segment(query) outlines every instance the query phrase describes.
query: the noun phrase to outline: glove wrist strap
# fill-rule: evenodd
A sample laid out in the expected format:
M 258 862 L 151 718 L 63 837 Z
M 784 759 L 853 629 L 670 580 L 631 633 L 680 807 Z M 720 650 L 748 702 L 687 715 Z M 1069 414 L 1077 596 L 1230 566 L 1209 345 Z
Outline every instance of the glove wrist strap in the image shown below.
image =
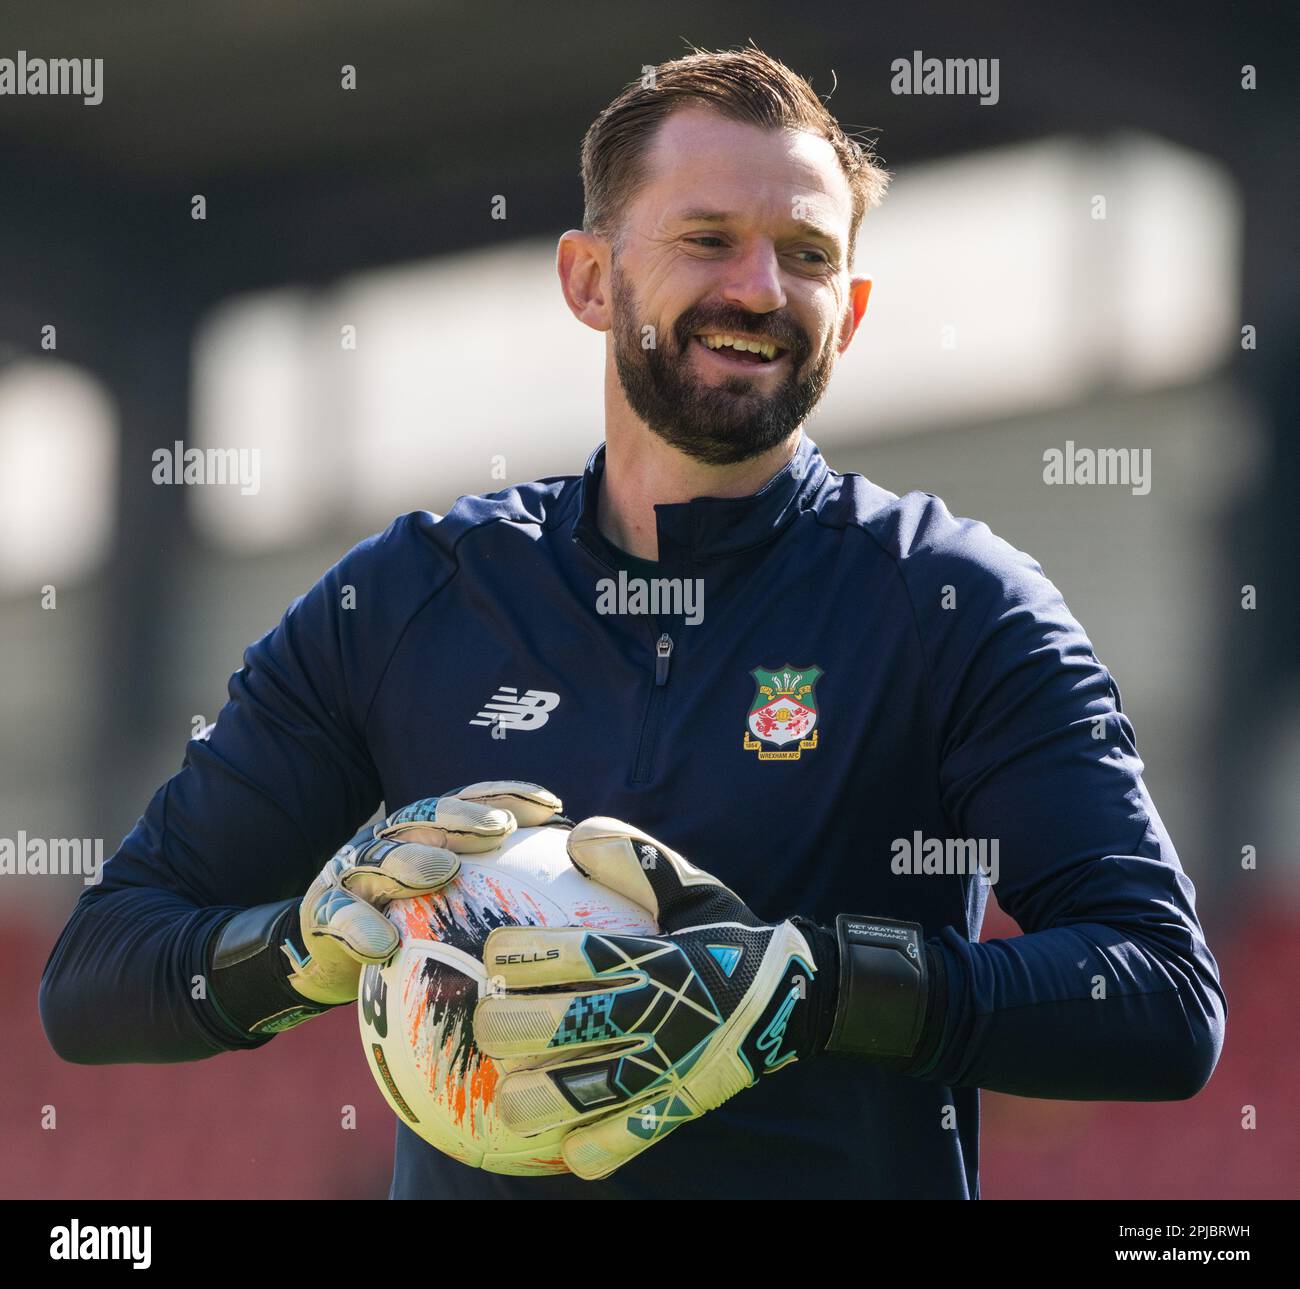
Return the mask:
M 329 1009 L 327 1005 L 316 1003 L 300 995 L 288 981 L 290 961 L 283 947 L 287 944 L 295 947 L 300 958 L 305 958 L 298 927 L 299 898 L 285 900 L 239 911 L 216 931 L 211 945 L 210 992 L 217 1009 L 229 1023 L 245 1034 L 271 1036 Z
M 926 949 L 920 924 L 887 919 L 841 914 L 837 918 L 835 930 L 839 953 L 839 986 L 834 1020 L 826 1051 L 904 1064 L 913 1056 L 923 1028 L 929 984 Z

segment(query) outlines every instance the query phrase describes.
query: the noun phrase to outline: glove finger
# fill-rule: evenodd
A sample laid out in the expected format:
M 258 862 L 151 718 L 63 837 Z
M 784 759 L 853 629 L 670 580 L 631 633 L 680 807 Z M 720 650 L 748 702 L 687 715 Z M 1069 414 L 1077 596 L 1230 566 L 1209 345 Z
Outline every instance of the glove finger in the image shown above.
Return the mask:
M 471 784 L 449 795 L 455 798 L 511 811 L 521 827 L 532 827 L 544 824 L 561 812 L 564 805 L 560 798 L 542 786 L 528 782 L 507 780 L 493 780 Z
M 672 1048 L 702 1040 L 718 1017 L 708 998 L 696 988 L 690 966 L 675 944 L 655 938 L 619 937 L 575 929 L 558 929 L 504 928 L 490 933 L 485 958 L 504 991 L 491 993 L 477 1003 L 473 1020 L 475 1042 L 489 1057 L 538 1065 L 538 1057 L 553 1056 L 558 1063 L 615 1051 L 625 1054 L 632 1049 L 655 1048 L 656 1062 L 629 1058 L 649 1072 L 631 1081 L 637 1089 L 663 1074 L 666 1057 L 659 1049 L 661 1030 L 672 1039 Z M 585 971 L 587 983 L 574 978 Z M 649 979 L 657 971 L 665 980 Z
M 628 898 L 653 915 L 661 931 L 669 932 L 683 925 L 712 921 L 739 920 L 751 925 L 759 924 L 740 899 L 717 879 L 648 834 L 620 820 L 597 816 L 580 821 L 571 831 L 566 845 L 571 861 L 583 874 Z
M 351 866 L 339 878 L 345 889 L 381 909 L 394 900 L 426 894 L 444 886 L 455 877 L 460 867 L 460 858 L 450 850 L 421 844 L 402 842 L 380 842 L 356 856 Z
M 346 843 L 339 848 L 326 864 L 313 882 L 307 893 L 308 898 L 339 884 L 347 873 L 375 846 L 376 826 L 367 824 Z
M 640 969 L 631 965 L 633 957 L 642 957 L 660 948 L 670 953 L 672 946 L 655 938 L 607 933 L 580 927 L 499 927 L 490 932 L 484 944 L 483 961 L 488 974 L 504 989 L 532 989 L 561 986 L 586 987 L 599 980 L 604 988 L 613 988 L 621 982 L 620 965 L 628 963 L 627 978 L 641 979 Z
M 508 994 L 486 996 L 476 1004 L 473 1019 L 474 1043 L 487 1055 L 502 1060 L 563 1055 L 564 1037 L 570 1012 L 576 1017 L 591 1010 L 600 1015 L 602 994 L 585 995 L 571 992 L 530 995 Z M 596 1008 L 588 1009 L 593 1000 Z
M 398 948 L 400 939 L 396 929 L 377 909 L 341 888 L 334 887 L 312 909 L 303 929 L 310 951 L 314 940 L 327 939 L 335 943 L 360 964 L 376 964 L 385 962 Z
M 508 1074 L 497 1085 L 495 1107 L 508 1129 L 524 1137 L 573 1124 L 595 1112 L 607 1110 L 628 1097 L 616 1083 L 617 1060 L 606 1057 L 599 1060 L 555 1065 Z
M 685 1122 L 697 1117 L 697 1113 L 680 1093 L 665 1093 L 655 1100 L 577 1128 L 563 1139 L 561 1153 L 570 1170 L 584 1180 L 595 1180 L 607 1176 Z
M 457 853 L 481 853 L 494 849 L 516 829 L 516 818 L 510 811 L 450 796 L 423 799 L 392 814 L 375 832 L 377 839 L 398 840 L 448 849 Z

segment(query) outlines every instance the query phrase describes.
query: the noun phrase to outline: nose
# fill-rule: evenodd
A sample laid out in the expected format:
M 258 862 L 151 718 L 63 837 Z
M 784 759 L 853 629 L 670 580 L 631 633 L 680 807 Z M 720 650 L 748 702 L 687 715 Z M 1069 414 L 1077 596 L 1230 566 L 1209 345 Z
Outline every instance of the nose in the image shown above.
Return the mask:
M 726 279 L 721 289 L 723 298 L 755 314 L 769 313 L 785 307 L 786 299 L 781 280 L 778 260 L 773 243 L 765 239 L 755 239 L 747 245 L 742 254 L 726 259 Z

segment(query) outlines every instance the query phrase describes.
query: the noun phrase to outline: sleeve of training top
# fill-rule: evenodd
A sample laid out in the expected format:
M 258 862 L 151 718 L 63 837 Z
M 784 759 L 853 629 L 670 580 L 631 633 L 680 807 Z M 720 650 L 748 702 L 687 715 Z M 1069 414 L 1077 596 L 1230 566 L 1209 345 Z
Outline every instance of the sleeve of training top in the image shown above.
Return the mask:
M 361 731 L 387 661 L 412 610 L 409 590 L 419 584 L 409 564 L 403 576 L 386 576 L 416 545 L 417 515 L 397 520 L 385 533 L 362 542 L 287 610 L 277 628 L 245 650 L 244 665 L 229 681 L 228 698 L 207 738 L 190 741 L 181 770 L 156 793 L 143 816 L 105 867 L 102 881 L 82 894 L 45 967 L 39 997 L 41 1019 L 52 1047 L 66 1060 L 83 1063 L 185 1061 L 264 1044 L 228 1024 L 196 981 L 206 973 L 206 949 L 215 930 L 239 909 L 301 895 L 327 859 L 375 812 L 382 792 Z
M 941 960 L 946 1003 L 941 1033 L 908 1073 L 950 1086 L 972 1086 L 1037 1098 L 1158 1100 L 1190 1097 L 1209 1080 L 1222 1046 L 1227 1004 L 1194 908 L 1194 892 L 1141 777 L 1143 768 L 1117 686 L 1058 592 L 1037 563 L 973 521 L 954 519 L 938 499 L 917 493 L 912 531 L 899 532 L 900 568 L 913 605 L 931 682 L 942 802 L 952 837 L 999 840 L 997 900 L 1025 935 L 975 944 L 951 927 L 929 942 Z

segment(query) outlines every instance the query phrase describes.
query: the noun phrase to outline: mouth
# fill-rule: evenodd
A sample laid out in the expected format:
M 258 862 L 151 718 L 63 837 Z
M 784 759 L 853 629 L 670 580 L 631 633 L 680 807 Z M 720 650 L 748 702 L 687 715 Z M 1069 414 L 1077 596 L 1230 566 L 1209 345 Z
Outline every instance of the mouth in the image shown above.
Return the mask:
M 714 363 L 732 371 L 744 369 L 751 371 L 757 368 L 785 367 L 789 357 L 789 350 L 765 337 L 724 332 L 697 333 L 692 339 L 692 345 L 704 351 Z

